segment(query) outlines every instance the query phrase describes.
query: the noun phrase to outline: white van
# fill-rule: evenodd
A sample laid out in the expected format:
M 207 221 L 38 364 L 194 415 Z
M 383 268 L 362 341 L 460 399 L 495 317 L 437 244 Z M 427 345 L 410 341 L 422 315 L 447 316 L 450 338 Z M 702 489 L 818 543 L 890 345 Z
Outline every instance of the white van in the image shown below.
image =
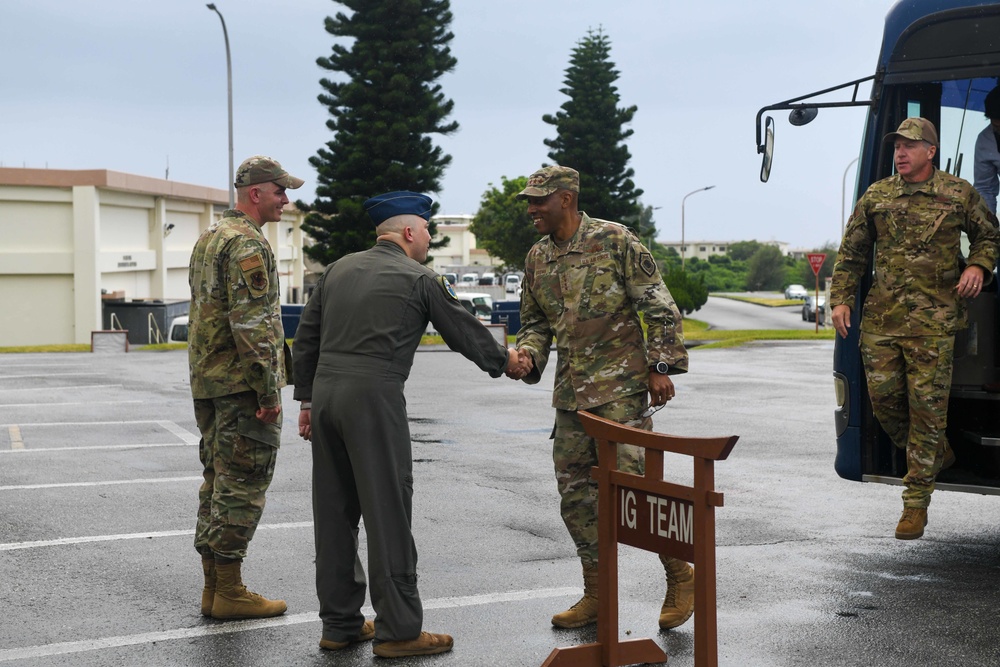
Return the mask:
M 508 293 L 517 293 L 521 283 L 521 277 L 516 274 L 508 274 L 504 280 L 505 292 Z
M 468 312 L 474 315 L 482 321 L 489 323 L 492 318 L 492 311 L 493 303 L 491 295 L 486 293 L 472 292 L 457 292 L 458 299 Z

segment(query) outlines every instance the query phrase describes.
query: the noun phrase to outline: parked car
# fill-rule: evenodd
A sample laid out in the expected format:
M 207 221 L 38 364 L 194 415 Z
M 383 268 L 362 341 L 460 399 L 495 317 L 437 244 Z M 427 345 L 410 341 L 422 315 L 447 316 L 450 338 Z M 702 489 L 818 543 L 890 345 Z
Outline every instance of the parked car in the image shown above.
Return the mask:
M 521 281 L 521 277 L 515 274 L 508 274 L 505 279 L 504 284 L 506 293 L 516 293 L 520 287 Z
M 460 285 L 465 286 L 473 286 L 478 285 L 479 277 L 478 273 L 466 273 L 461 276 Z
M 808 294 L 805 298 L 802 310 L 802 317 L 803 321 L 816 321 L 816 296 Z M 824 325 L 824 317 L 825 295 L 819 295 L 819 323 Z
M 460 302 L 468 311 L 482 321 L 489 323 L 492 317 L 493 303 L 491 295 L 486 293 L 472 292 L 458 292 L 457 295 Z
M 443 274 L 449 283 L 449 284 L 454 285 L 458 282 L 458 274 L 453 272 L 447 272 Z
M 496 279 L 496 274 L 489 272 L 485 272 L 479 279 L 478 284 L 484 286 L 492 286 L 497 284 Z
M 189 316 L 185 315 L 174 318 L 170 325 L 167 342 L 175 343 L 188 341 L 189 325 Z
M 808 293 L 805 287 L 799 284 L 792 284 L 787 287 L 784 292 L 785 299 L 790 300 L 798 300 L 807 298 Z

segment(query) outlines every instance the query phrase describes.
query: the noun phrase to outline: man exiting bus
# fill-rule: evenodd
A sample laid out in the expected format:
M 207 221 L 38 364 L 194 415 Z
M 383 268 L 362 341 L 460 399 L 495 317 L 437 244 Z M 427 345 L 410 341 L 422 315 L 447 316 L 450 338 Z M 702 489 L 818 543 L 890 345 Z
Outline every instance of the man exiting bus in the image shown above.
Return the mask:
M 897 539 L 916 539 L 923 535 L 936 474 L 955 461 L 946 437 L 947 412 L 951 383 L 955 333 L 967 326 L 965 300 L 977 296 L 993 276 L 1000 238 L 997 219 L 970 183 L 935 168 L 932 161 L 939 146 L 934 124 L 923 118 L 908 118 L 884 140 L 893 140 L 896 174 L 871 185 L 859 201 L 847 225 L 834 271 L 831 293 L 832 321 L 840 337 L 847 337 L 860 279 L 869 268 L 868 260 L 875 243 L 873 284 L 864 303 L 860 343 L 874 415 L 897 447 L 906 449 L 907 473 L 903 479 L 903 512 L 895 531 Z M 967 234 L 971 243 L 964 271 L 959 264 L 961 231 Z

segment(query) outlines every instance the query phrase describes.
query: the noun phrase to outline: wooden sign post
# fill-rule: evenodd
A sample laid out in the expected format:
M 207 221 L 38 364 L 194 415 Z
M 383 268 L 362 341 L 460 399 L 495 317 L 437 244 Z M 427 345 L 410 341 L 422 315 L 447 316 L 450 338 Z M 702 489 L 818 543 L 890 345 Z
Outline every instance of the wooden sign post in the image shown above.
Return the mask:
M 694 655 L 696 667 L 718 667 L 716 602 L 715 507 L 723 507 L 723 494 L 714 490 L 714 461 L 726 459 L 738 440 L 737 436 L 714 438 L 687 438 L 655 433 L 622 425 L 581 411 L 579 415 L 587 433 L 598 441 L 599 465 L 591 470 L 599 485 L 598 642 L 553 650 L 541 667 L 617 667 L 641 663 L 662 663 L 668 659 L 664 651 L 651 639 L 620 641 L 618 618 L 618 542 L 693 563 L 695 572 Z M 672 452 L 693 457 L 694 468 L 693 488 L 663 481 L 663 452 Z M 617 470 L 617 443 L 635 445 L 645 449 L 645 475 L 637 475 Z

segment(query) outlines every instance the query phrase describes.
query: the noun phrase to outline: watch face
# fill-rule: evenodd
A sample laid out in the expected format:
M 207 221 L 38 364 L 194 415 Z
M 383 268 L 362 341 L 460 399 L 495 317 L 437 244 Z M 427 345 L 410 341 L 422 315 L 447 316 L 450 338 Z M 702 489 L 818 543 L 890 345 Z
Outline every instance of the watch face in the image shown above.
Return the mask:
M 656 372 L 662 374 L 667 374 L 669 368 L 667 364 L 661 361 L 656 363 L 655 368 Z

